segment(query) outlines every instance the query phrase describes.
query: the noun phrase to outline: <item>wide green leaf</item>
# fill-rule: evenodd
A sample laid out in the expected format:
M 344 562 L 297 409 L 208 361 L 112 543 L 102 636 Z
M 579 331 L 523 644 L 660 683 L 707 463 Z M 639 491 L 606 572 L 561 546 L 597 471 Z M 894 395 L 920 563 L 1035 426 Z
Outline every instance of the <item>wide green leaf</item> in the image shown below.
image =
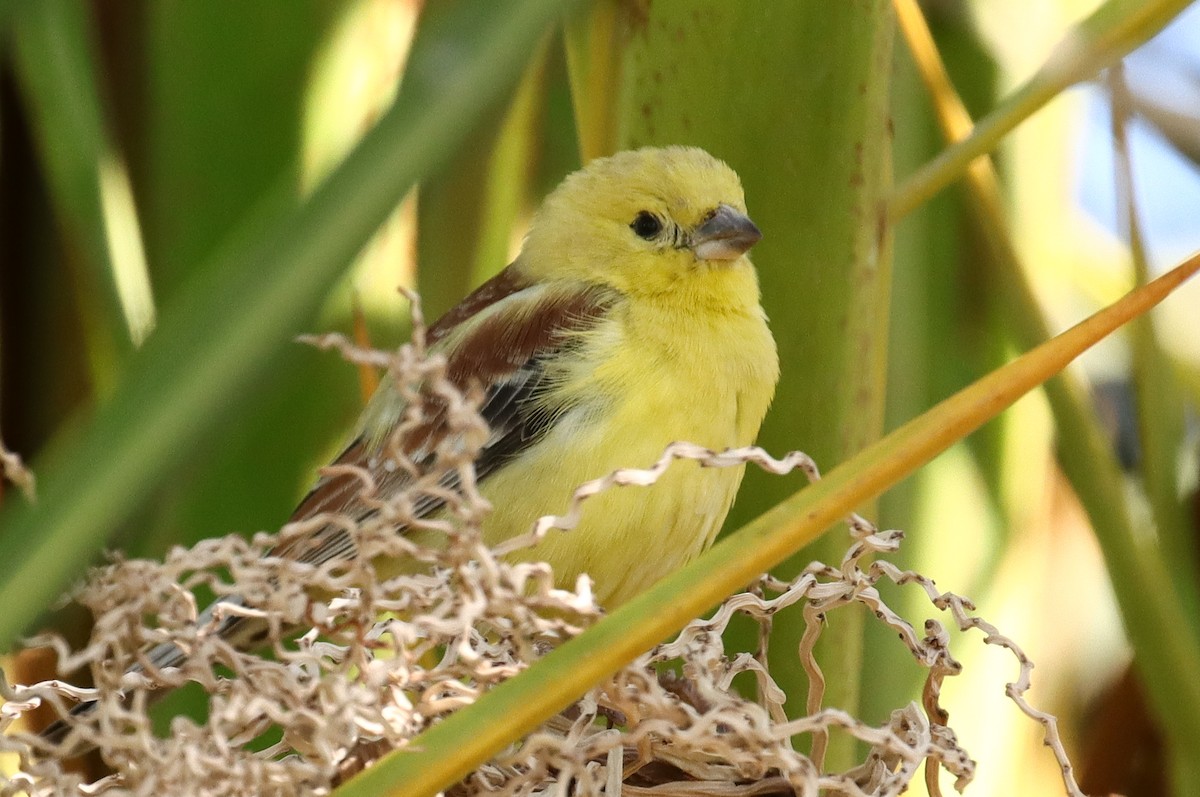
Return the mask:
M 268 203 L 206 268 L 194 275 L 163 310 L 160 326 L 130 363 L 109 401 L 71 432 L 61 435 L 37 464 L 42 480 L 38 506 L 8 507 L 0 523 L 0 558 L 7 564 L 0 587 L 0 649 L 7 648 L 147 495 L 155 481 L 187 457 L 191 445 L 220 420 L 222 411 L 255 376 L 257 369 L 302 327 L 349 260 L 417 179 L 443 164 L 474 121 L 515 79 L 540 35 L 562 13 L 563 3 L 552 0 L 528 0 L 515 4 L 457 7 L 425 21 L 431 33 L 412 55 L 401 94 L 393 108 L 302 206 L 280 218 Z

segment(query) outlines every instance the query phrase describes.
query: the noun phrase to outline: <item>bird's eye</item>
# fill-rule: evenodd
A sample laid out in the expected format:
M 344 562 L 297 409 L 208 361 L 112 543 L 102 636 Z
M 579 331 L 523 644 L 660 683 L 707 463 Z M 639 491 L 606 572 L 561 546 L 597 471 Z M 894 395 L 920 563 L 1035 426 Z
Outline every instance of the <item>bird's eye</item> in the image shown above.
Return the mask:
M 635 234 L 644 239 L 650 240 L 656 237 L 662 230 L 663 226 L 661 221 L 653 214 L 647 211 L 640 211 L 630 225 Z

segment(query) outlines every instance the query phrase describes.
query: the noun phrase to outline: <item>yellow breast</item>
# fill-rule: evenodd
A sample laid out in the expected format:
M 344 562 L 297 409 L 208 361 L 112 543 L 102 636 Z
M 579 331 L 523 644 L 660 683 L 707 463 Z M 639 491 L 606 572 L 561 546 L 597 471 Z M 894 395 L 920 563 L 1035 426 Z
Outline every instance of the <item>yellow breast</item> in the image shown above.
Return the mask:
M 622 467 L 650 467 L 672 441 L 688 441 L 717 450 L 751 444 L 773 395 L 778 369 L 776 352 L 752 283 L 754 301 L 716 310 L 670 296 L 659 302 L 641 300 L 620 305 L 602 325 L 588 333 L 561 384 L 579 396 L 542 441 L 486 481 L 483 491 L 496 508 L 485 524 L 485 536 L 493 543 L 526 532 L 540 515 L 564 513 L 575 487 Z M 611 608 L 696 556 L 710 544 L 724 520 L 742 477 L 743 468 L 701 468 L 694 462 L 676 462 L 653 487 L 618 487 L 586 501 L 580 526 L 568 532 L 553 531 L 537 548 L 521 553 L 522 558 L 550 561 L 562 586 L 572 586 L 582 572 L 593 577 L 598 601 Z

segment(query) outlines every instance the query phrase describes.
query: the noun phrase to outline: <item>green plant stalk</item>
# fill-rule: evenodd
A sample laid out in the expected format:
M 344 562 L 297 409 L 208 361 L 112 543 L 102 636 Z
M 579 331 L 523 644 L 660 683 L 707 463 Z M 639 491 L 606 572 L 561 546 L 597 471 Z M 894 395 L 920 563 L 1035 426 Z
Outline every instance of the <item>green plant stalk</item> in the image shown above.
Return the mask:
M 429 318 L 437 318 L 450 309 L 474 287 L 475 264 L 480 260 L 481 236 L 463 234 L 464 230 L 478 230 L 486 224 L 488 205 L 483 187 L 488 175 L 502 114 L 496 109 L 481 121 L 471 133 L 461 153 L 447 167 L 423 181 L 419 189 L 417 207 L 417 288 L 421 298 L 422 308 Z
M 507 105 L 476 128 L 463 152 L 449 168 L 422 183 L 418 204 L 418 284 L 426 317 L 435 319 L 508 263 L 512 236 L 532 182 L 536 159 L 533 144 L 535 115 L 545 84 L 547 43 L 544 39 L 538 47 Z
M 1148 534 L 1139 533 L 1126 500 L 1123 477 L 1109 442 L 1089 407 L 1085 388 L 1067 372 L 1047 383 L 1046 390 L 1059 434 L 1060 465 L 1087 511 L 1107 565 L 1127 633 L 1133 643 L 1142 678 L 1170 742 L 1176 787 L 1183 793 L 1200 793 L 1200 760 L 1191 750 L 1200 734 L 1200 641 L 1174 587 L 1170 572 Z M 1002 284 L 1016 336 L 1028 346 L 1051 337 L 1049 328 L 1006 231 L 999 179 L 987 158 L 966 165 L 968 196 L 986 243 L 989 258 Z M 910 0 L 897 0 L 898 18 L 933 96 L 945 137 L 951 141 L 959 139 L 969 127 L 969 117 L 950 84 L 916 4 Z
M 508 262 L 513 231 L 530 189 L 535 159 L 533 149 L 534 120 L 544 86 L 548 46 L 546 38 L 541 41 L 508 103 L 477 125 L 461 155 L 443 172 L 422 183 L 418 204 L 418 284 L 427 318 L 438 318 L 471 290 L 502 269 Z
M 620 89 L 611 100 L 620 105 L 619 148 L 671 144 L 696 144 L 728 162 L 741 175 L 751 216 L 765 235 L 752 253 L 763 289 L 763 302 L 780 352 L 781 376 L 774 403 L 758 438 L 771 448 L 798 445 L 828 468 L 879 438 L 882 431 L 890 276 L 890 230 L 882 221 L 883 202 L 891 188 L 888 143 L 888 84 L 893 27 L 887 0 L 857 3 L 798 0 L 753 4 L 688 0 L 658 0 L 648 7 L 628 5 L 618 29 L 625 32 Z M 823 633 L 818 658 L 828 678 L 823 702 L 855 713 L 859 697 L 863 615 L 849 612 Z M 752 518 L 783 498 L 792 486 L 751 471 L 746 477 L 727 527 Z M 791 699 L 788 712 L 803 713 L 808 679 L 797 667 L 773 669 Z M 802 623 L 780 623 L 772 635 L 772 655 L 791 657 L 803 632 Z M 843 550 L 834 542 L 822 542 L 782 568 L 780 574 L 796 571 L 815 558 L 841 557 Z M 834 767 L 857 758 L 854 740 L 835 734 L 827 759 Z M 730 646 L 756 644 L 751 640 L 734 639 Z
M 630 9 L 616 0 L 595 0 L 587 14 L 581 14 L 565 26 L 564 40 L 580 156 L 583 163 L 616 152 L 621 144 L 621 90 L 624 70 L 623 57 L 626 34 L 623 15 Z
M 253 378 L 257 368 L 299 330 L 349 260 L 418 178 L 445 160 L 477 116 L 514 81 L 540 36 L 564 11 L 558 0 L 525 0 L 519 4 L 487 5 L 436 22 L 447 35 L 467 36 L 472 44 L 451 67 L 437 52 L 414 52 L 399 99 L 345 160 L 294 214 L 266 220 L 260 234 L 240 238 L 176 296 L 155 333 L 133 359 L 110 400 L 75 434 L 62 434 L 39 463 L 41 490 L 38 506 L 7 507 L 0 519 L 0 559 L 6 566 L 0 586 L 0 650 L 5 650 L 67 584 L 162 477 L 187 456 L 190 446 L 220 419 L 221 412 Z
M 565 31 L 561 29 L 548 43 L 535 129 L 533 133 L 538 151 L 538 164 L 529 188 L 530 199 L 544 196 L 556 188 L 567 175 L 579 169 L 581 165 L 574 101 L 571 91 L 571 77 L 568 70 L 566 48 L 564 43 Z
M 1178 460 L 1181 442 L 1186 439 L 1183 392 L 1170 359 L 1159 342 L 1151 315 L 1131 323 L 1132 370 L 1141 451 L 1140 472 L 1142 485 L 1151 507 L 1163 561 L 1172 576 L 1174 586 L 1194 629 L 1200 617 L 1200 574 L 1197 570 L 1196 530 L 1179 495 Z M 1115 178 L 1126 240 L 1130 251 L 1137 283 L 1146 284 L 1150 275 L 1138 214 L 1126 120 L 1134 107 L 1120 66 L 1110 70 L 1108 83 L 1112 110 L 1111 132 L 1114 143 Z
M 861 504 L 871 500 L 986 422 L 1069 363 L 1085 349 L 1158 302 L 1200 268 L 1200 255 L 972 384 L 831 471 L 823 479 L 797 493 L 726 538 L 689 565 L 669 575 L 604 618 L 580 636 L 566 642 L 519 675 L 496 686 L 476 702 L 457 711 L 334 791 L 335 797 L 423 797 L 449 788 L 511 743 L 523 737 L 599 683 L 735 591 L 783 561 Z
M 984 356 L 984 341 L 991 337 L 973 325 L 992 322 L 995 296 L 979 287 L 970 270 L 969 240 L 963 198 L 958 191 L 940 193 L 896 226 L 889 354 L 891 368 L 887 384 L 887 430 L 895 428 L 1006 360 Z M 892 558 L 898 566 L 929 574 L 944 566 L 941 553 L 961 546 L 962 527 L 930 524 L 930 502 L 942 500 L 970 466 L 967 458 L 952 472 L 934 465 L 888 491 L 880 500 L 879 515 L 891 528 L 918 529 Z M 906 49 L 898 46 L 895 53 L 891 92 L 895 172 L 906 175 L 942 150 L 942 138 L 930 112 L 924 88 Z M 923 672 L 908 665 L 908 653 L 885 626 L 868 622 L 865 629 L 861 717 L 878 719 L 922 692 Z M 954 76 L 968 81 L 976 100 L 989 103 L 994 98 L 994 64 L 961 11 L 945 13 L 937 43 Z M 965 442 L 980 462 L 994 462 L 999 458 L 986 456 L 1022 415 L 1018 409 L 988 424 Z M 964 572 L 955 573 L 956 590 L 974 595 L 987 592 L 993 569 L 990 555 L 974 565 L 979 578 L 963 582 Z M 902 590 L 893 606 L 904 617 L 922 617 L 929 604 L 920 591 Z M 999 527 L 995 499 L 976 506 L 984 527 Z M 992 499 L 1000 495 L 995 478 L 989 478 Z M 964 335 L 967 318 L 972 326 Z M 1037 479 L 1037 470 L 1025 467 Z
M 422 183 L 417 204 L 418 286 L 426 318 L 436 318 L 453 307 L 461 298 L 504 267 L 508 261 L 514 228 L 530 191 L 537 157 L 533 146 L 536 115 L 544 98 L 549 38 L 545 36 L 535 49 L 520 80 L 503 105 L 478 122 L 459 156 L 446 168 Z
M 119 368 L 153 328 L 155 312 L 127 170 L 106 126 L 99 89 L 98 71 L 86 7 L 78 0 L 41 0 L 20 4 L 11 22 L 14 64 L 34 128 L 55 211 L 69 245 L 76 278 L 75 299 L 84 322 L 92 381 L 100 396 L 111 394 Z
M 1056 47 L 1038 72 L 976 124 L 970 135 L 954 143 L 898 186 L 889 203 L 889 216 L 894 220 L 901 218 L 961 177 L 969 164 L 980 156 L 995 149 L 1004 136 L 1067 88 L 1094 76 L 1097 71 L 1115 62 L 1154 36 L 1194 0 L 1108 0 L 1089 16 L 1074 27 Z
M 499 128 L 482 189 L 488 211 L 484 215 L 477 236 L 477 246 L 471 268 L 472 287 L 480 284 L 500 271 L 509 261 L 513 232 L 522 208 L 527 200 L 535 162 L 534 135 L 535 112 L 540 106 L 541 94 L 544 90 L 549 38 L 545 37 L 539 44 L 513 95 Z

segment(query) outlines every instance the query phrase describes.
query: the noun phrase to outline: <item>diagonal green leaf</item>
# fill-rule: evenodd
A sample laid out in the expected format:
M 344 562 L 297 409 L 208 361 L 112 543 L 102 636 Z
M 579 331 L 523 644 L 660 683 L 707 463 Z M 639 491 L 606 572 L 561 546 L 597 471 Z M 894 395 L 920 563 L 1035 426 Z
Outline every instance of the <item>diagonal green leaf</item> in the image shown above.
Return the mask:
M 9 508 L 0 521 L 0 558 L 7 566 L 0 588 L 0 649 L 6 649 L 102 545 L 117 524 L 136 508 L 158 476 L 179 463 L 267 359 L 300 330 L 343 267 L 416 180 L 442 164 L 478 116 L 512 84 L 543 31 L 562 14 L 565 4 L 554 0 L 527 0 L 509 4 L 460 4 L 426 21 L 432 28 L 420 51 L 414 50 L 399 101 L 300 209 L 281 218 L 258 218 L 164 309 L 158 330 L 136 354 L 110 400 L 72 434 L 63 434 L 38 464 L 42 488 L 38 505 Z
M 786 559 L 863 503 L 873 499 L 1061 370 L 1091 345 L 1159 302 L 1200 268 L 1200 253 L 1167 274 L 984 377 L 834 469 L 820 481 L 798 493 L 723 540 L 691 564 L 671 574 L 600 621 L 582 635 L 560 646 L 519 676 L 502 683 L 478 700 L 417 737 L 407 749 L 396 751 L 337 790 L 336 797 L 360 797 L 386 795 L 432 795 L 454 784 L 501 750 L 571 704 L 591 685 L 601 681 L 738 589 Z M 1200 690 L 1200 684 L 1188 684 L 1190 691 Z

